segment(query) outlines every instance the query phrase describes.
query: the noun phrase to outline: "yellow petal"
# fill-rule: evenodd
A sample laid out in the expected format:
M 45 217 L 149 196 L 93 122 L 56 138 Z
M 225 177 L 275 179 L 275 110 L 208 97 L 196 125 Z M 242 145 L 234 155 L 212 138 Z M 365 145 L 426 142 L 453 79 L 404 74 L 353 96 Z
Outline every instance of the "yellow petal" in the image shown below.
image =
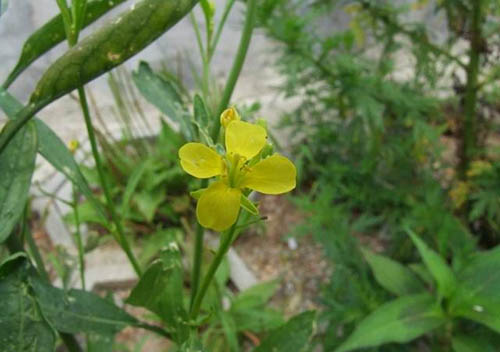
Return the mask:
M 263 127 L 253 124 L 241 121 L 233 121 L 226 127 L 226 136 L 225 141 L 226 145 L 226 149 L 229 154 L 234 153 L 244 156 L 247 160 L 250 159 L 259 153 L 261 149 L 265 146 L 267 135 L 266 131 Z
M 292 162 L 287 158 L 277 154 L 275 154 L 259 162 L 248 171 L 241 183 L 241 187 L 245 188 L 249 188 L 256 191 L 267 194 L 279 194 L 288 192 L 295 188 L 296 184 L 296 169 Z
M 202 194 L 197 204 L 196 212 L 199 223 L 204 227 L 219 231 L 223 231 L 228 229 L 236 222 L 240 207 L 241 192 L 239 189 L 231 188 L 221 181 L 218 181 L 211 184 Z
M 220 175 L 224 169 L 223 158 L 212 149 L 200 143 L 187 143 L 181 147 L 179 151 L 180 163 L 185 172 L 197 178 L 208 178 Z

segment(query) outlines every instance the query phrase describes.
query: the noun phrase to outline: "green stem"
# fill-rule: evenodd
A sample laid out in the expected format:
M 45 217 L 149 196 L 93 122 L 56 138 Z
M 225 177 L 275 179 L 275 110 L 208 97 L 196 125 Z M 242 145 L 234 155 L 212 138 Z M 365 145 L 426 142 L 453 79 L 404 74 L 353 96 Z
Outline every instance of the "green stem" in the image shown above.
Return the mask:
M 226 232 L 221 235 L 221 241 L 217 252 L 214 258 L 211 263 L 209 268 L 205 276 L 201 286 L 194 300 L 190 313 L 190 318 L 195 319 L 198 315 L 205 295 L 219 266 L 230 247 L 235 237 L 238 219 L 239 219 L 239 215 L 238 218 L 234 225 Z
M 476 153 L 478 128 L 476 116 L 478 92 L 477 86 L 480 67 L 481 46 L 482 38 L 481 27 L 482 17 L 481 0 L 473 1 L 471 32 L 470 50 L 469 55 L 469 63 L 466 71 L 467 75 L 467 79 L 465 95 L 464 120 L 462 128 L 462 146 L 459 170 L 459 175 L 461 179 L 465 179 L 467 170 L 470 162 L 474 157 Z
M 193 258 L 193 264 L 191 286 L 191 292 L 190 309 L 192 309 L 196 295 L 197 295 L 200 283 L 200 279 L 201 269 L 203 261 L 203 255 L 204 233 L 204 229 L 201 224 L 197 223 L 195 238 L 195 244 Z M 208 184 L 208 180 L 203 180 L 201 184 L 201 188 L 206 188 Z
M 125 252 L 135 271 L 140 278 L 142 272 L 138 262 L 134 255 L 128 242 L 124 234 L 124 230 L 121 222 L 118 216 L 109 187 L 106 180 L 100 156 L 98 149 L 95 135 L 88 107 L 86 96 L 83 87 L 79 87 L 78 90 L 79 97 L 91 146 L 92 153 L 95 161 L 100 181 L 105 197 L 108 209 L 109 209 L 112 222 L 115 226 L 116 233 L 118 236 L 117 240 Z
M 219 116 L 228 106 L 246 57 L 251 40 L 254 27 L 257 9 L 257 0 L 248 0 L 247 5 L 247 9 L 245 22 L 238 49 L 231 71 L 228 77 L 222 97 L 219 103 L 211 134 L 212 139 L 216 142 L 218 138 L 220 130 L 220 121 Z
M 235 0 L 229 0 L 226 5 L 223 15 L 220 22 L 219 23 L 211 44 L 209 46 L 208 54 L 209 62 L 212 58 L 214 53 L 220 39 L 221 34 L 227 20 L 229 14 L 235 2 Z
M 78 199 L 76 190 L 73 187 L 73 207 L 75 222 L 75 238 L 77 245 L 78 253 L 79 267 L 82 290 L 85 290 L 86 285 L 85 278 L 85 269 L 84 252 L 84 248 L 82 238 L 80 231 L 80 224 L 78 206 Z
M 10 141 L 16 134 L 40 109 L 39 107 L 33 107 L 35 106 L 28 105 L 16 115 L 16 119 L 11 121 L 6 124 L 4 128 L 0 132 L 0 154 L 1 154 Z

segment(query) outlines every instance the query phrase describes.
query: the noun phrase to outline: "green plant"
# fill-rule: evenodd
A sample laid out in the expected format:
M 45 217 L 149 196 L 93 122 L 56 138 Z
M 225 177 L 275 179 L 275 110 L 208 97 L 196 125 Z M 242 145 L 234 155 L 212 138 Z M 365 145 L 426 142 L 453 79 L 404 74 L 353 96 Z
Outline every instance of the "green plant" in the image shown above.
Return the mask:
M 351 335 L 335 351 L 347 351 L 394 342 L 401 343 L 409 342 L 427 333 L 429 339 L 439 342 L 442 350 L 454 350 L 459 352 L 468 348 L 472 351 L 493 351 L 497 345 L 499 337 L 492 334 L 484 340 L 463 338 L 474 332 L 481 332 L 487 336 L 488 334 L 483 327 L 487 327 L 496 332 L 500 332 L 497 312 L 500 306 L 495 292 L 500 282 L 493 273 L 498 265 L 500 258 L 498 248 L 474 254 L 456 270 L 452 270 L 442 257 L 428 247 L 417 235 L 409 230 L 410 237 L 420 253 L 424 265 L 417 263 L 405 266 L 386 257 L 364 250 L 365 257 L 370 266 L 379 285 L 397 297 L 393 300 L 377 308 L 359 324 Z
M 323 246 L 335 269 L 320 298 L 325 308 L 322 317 L 329 327 L 315 338 L 327 350 L 336 350 L 350 333 L 363 326 L 365 317 L 387 302 L 390 296 L 378 283 L 363 257 L 362 245 L 380 250 L 401 265 L 414 262 L 417 255 L 404 229 L 410 225 L 457 273 L 480 248 L 494 248 L 498 243 L 497 224 L 499 189 L 495 180 L 497 152 L 493 146 L 497 137 L 498 111 L 490 104 L 498 94 L 497 66 L 492 50 L 498 46 L 498 1 L 423 1 L 403 2 L 366 0 L 365 1 L 266 1 L 259 16 L 260 24 L 268 35 L 282 44 L 276 66 L 286 79 L 280 89 L 285 98 L 295 98 L 298 107 L 285 113 L 279 126 L 290 131 L 292 148 L 296 158 L 303 192 L 293 200 L 308 216 L 292 233 L 296 235 L 312 234 Z M 457 336 L 457 343 L 439 332 L 418 342 L 431 349 L 452 348 L 461 351 L 471 343 Z M 408 343 L 383 345 L 382 351 L 413 351 L 412 334 L 395 330 L 391 341 Z M 461 321 L 455 333 L 465 326 L 495 339 L 495 333 Z M 338 26 L 335 13 L 343 13 L 348 22 Z M 412 19 L 422 14 L 428 14 L 425 21 Z
M 104 130 L 101 134 L 94 126 L 84 85 L 116 67 L 143 49 L 189 13 L 198 1 L 143 0 L 138 2 L 115 19 L 79 41 L 81 30 L 116 6 L 126 1 L 74 0 L 56 0 L 60 13 L 31 36 L 26 42 L 18 63 L 2 86 L 0 92 L 0 105 L 10 120 L 0 132 L 0 163 L 2 178 L 0 185 L 0 243 L 5 243 L 10 254 L 0 264 L 0 300 L 2 304 L 0 338 L 6 351 L 54 351 L 62 340 L 68 351 L 114 350 L 114 336 L 126 326 L 145 329 L 171 340 L 179 351 L 203 351 L 202 340 L 209 345 L 222 343 L 220 350 L 239 350 L 239 332 L 248 331 L 266 335 L 257 351 L 286 351 L 290 343 L 304 350 L 313 331 L 315 312 L 306 312 L 283 323 L 280 313 L 264 308 L 274 290 L 272 284 L 257 286 L 234 297 L 226 287 L 227 277 L 220 268 L 232 243 L 242 230 L 261 220 L 255 204 L 248 199 L 250 187 L 269 193 L 284 193 L 295 186 L 295 167 L 286 158 L 276 155 L 269 156 L 273 149 L 265 140 L 267 133 L 264 127 L 240 121 L 231 124 L 255 130 L 261 135 L 256 147 L 253 134 L 237 128 L 235 141 L 228 132 L 221 132 L 221 114 L 229 107 L 233 91 L 241 71 L 253 32 L 257 7 L 257 0 L 248 1 L 241 39 L 227 82 L 221 91 L 213 84 L 210 63 L 234 0 L 227 1 L 221 22 L 215 23 L 215 5 L 205 0 L 199 1 L 204 13 L 207 37 L 203 44 L 197 22 L 193 21 L 202 63 L 202 74 L 198 75 L 201 95 L 188 93 L 172 75 L 156 73 L 144 62 L 133 75 L 133 80 L 143 96 L 180 127 L 177 133 L 163 120 L 161 132 L 154 139 L 138 138 L 136 128 L 150 129 L 145 118 L 139 123 L 131 117 L 129 102 L 125 96 L 133 93 L 119 74 L 111 74 L 109 82 L 124 129 L 124 139 L 115 139 Z M 62 255 L 49 256 L 64 282 L 64 290 L 53 286 L 40 251 L 31 235 L 27 202 L 37 153 L 41 154 L 73 183 L 73 199 L 65 202 L 74 209 L 67 220 L 74 222 L 78 256 L 77 264 L 82 287 L 85 288 L 85 254 L 96 245 L 91 239 L 85 244 L 79 227 L 83 223 L 95 223 L 115 240 L 126 255 L 139 279 L 127 300 L 128 304 L 144 308 L 155 315 L 153 325 L 136 319 L 109 299 L 90 292 L 66 287 L 69 268 Z M 185 242 L 179 224 L 191 235 L 190 201 L 187 197 L 192 183 L 179 173 L 177 154 L 180 145 L 194 141 L 205 143 L 213 154 L 234 163 L 228 184 L 237 194 L 237 215 L 221 234 L 220 245 L 207 268 L 203 265 L 204 229 L 198 222 L 192 252 Z M 77 164 L 73 155 L 75 144 L 71 150 L 34 114 L 74 89 L 77 93 L 87 131 L 93 164 L 90 168 Z M 23 105 L 8 93 L 8 88 L 32 62 L 66 38 L 69 48 L 43 75 L 27 104 Z M 209 185 L 208 180 L 201 181 L 201 189 L 192 194 L 201 204 L 216 184 L 226 184 L 226 174 L 221 163 L 221 181 Z M 140 223 L 153 238 L 144 242 L 144 250 L 138 258 L 132 243 Z M 283 167 L 285 159 L 288 183 L 274 177 Z M 183 256 L 191 251 L 193 256 L 189 270 L 183 264 Z M 187 161 L 196 166 L 205 161 L 192 154 Z M 230 311 L 225 310 L 220 300 L 230 296 Z M 221 147 L 225 133 L 228 137 L 226 157 Z M 175 208 L 177 202 L 183 202 L 187 216 L 178 216 L 184 210 Z M 258 176 L 271 166 L 263 185 Z M 221 210 L 227 206 L 223 195 L 218 194 Z M 213 211 L 214 224 L 225 213 Z M 173 225 L 165 229 L 158 220 Z

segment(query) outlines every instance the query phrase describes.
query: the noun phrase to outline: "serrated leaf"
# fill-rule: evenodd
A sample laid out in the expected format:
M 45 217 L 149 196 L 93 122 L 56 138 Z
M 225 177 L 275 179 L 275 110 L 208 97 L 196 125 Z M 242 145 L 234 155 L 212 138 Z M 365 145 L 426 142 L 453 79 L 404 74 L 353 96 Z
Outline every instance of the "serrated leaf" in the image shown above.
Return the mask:
M 151 103 L 172 120 L 180 124 L 182 133 L 187 140 L 193 140 L 193 132 L 191 124 L 187 117 L 188 115 L 183 105 L 182 99 L 174 85 L 163 77 L 155 73 L 147 63 L 141 62 L 137 71 L 133 72 L 133 79 L 138 89 L 147 101 Z
M 335 352 L 343 352 L 350 351 L 361 348 L 374 347 L 389 343 L 406 343 L 442 325 L 446 320 L 443 313 L 433 297 L 427 293 L 416 295 L 404 296 L 381 306 L 362 321 L 348 338 Z
M 456 279 L 454 274 L 443 258 L 438 254 L 427 246 L 417 235 L 410 230 L 407 230 L 412 240 L 419 252 L 425 265 L 436 281 L 438 292 L 444 297 L 450 297 L 456 289 Z
M 23 212 L 28 199 L 32 176 L 35 168 L 35 163 L 38 146 L 38 141 L 35 127 L 33 123 L 29 123 L 21 129 L 11 141 L 0 155 L 0 243 L 4 242 L 12 232 Z
M 109 301 L 93 293 L 76 289 L 72 289 L 68 291 L 54 287 L 44 282 L 37 278 L 31 278 L 30 283 L 36 295 L 39 306 L 44 315 L 58 331 L 69 333 L 77 333 L 81 332 L 108 335 L 115 334 L 127 326 L 135 325 L 139 324 L 136 319 Z
M 6 88 L 10 86 L 22 72 L 41 56 L 62 42 L 66 40 L 66 34 L 61 14 L 57 15 L 32 34 L 25 42 L 19 59 L 15 67 L 9 75 L 3 86 Z M 109 1 L 99 0 L 88 1 L 86 14 L 83 20 L 83 24 L 82 28 L 84 28 L 98 19 L 110 10 L 120 4 L 127 0 L 113 0 Z M 0 0 L 0 6 L 2 6 L 1 2 L 6 0 Z
M 401 264 L 389 258 L 374 253 L 367 250 L 363 250 L 364 256 L 371 268 L 378 283 L 387 290 L 392 293 L 399 296 L 418 293 L 422 292 L 425 288 L 420 280 L 414 275 L 412 271 Z
M 94 196 L 87 182 L 73 156 L 63 141 L 42 121 L 35 117 L 34 122 L 37 131 L 38 141 L 38 152 L 57 170 L 65 175 L 72 183 L 76 185 L 82 194 L 89 200 L 101 219 L 102 222 L 106 222 L 105 212 L 102 206 Z M 7 91 L 0 87 L 0 107 L 10 119 L 14 118 L 18 112 L 22 110 L 22 105 L 11 95 Z
M 309 311 L 300 314 L 292 318 L 282 326 L 270 332 L 269 336 L 263 340 L 259 346 L 253 352 L 285 352 L 294 351 L 299 352 L 304 350 L 309 344 L 310 339 L 314 331 L 315 319 L 315 312 Z
M 458 275 L 459 279 L 455 295 L 451 298 L 450 305 L 450 310 L 451 314 L 473 320 L 489 327 L 500 334 L 500 297 L 498 293 L 500 292 L 500 272 L 498 269 L 500 266 L 500 246 L 486 252 L 476 254 L 473 258 Z

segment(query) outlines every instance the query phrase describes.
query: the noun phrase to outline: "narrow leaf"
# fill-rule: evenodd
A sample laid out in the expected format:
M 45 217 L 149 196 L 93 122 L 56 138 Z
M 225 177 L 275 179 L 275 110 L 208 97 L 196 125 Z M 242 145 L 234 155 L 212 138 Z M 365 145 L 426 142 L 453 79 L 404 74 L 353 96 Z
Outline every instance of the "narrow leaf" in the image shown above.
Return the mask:
M 35 118 L 34 123 L 37 131 L 38 141 L 38 152 L 57 170 L 65 175 L 71 182 L 77 186 L 80 191 L 90 202 L 101 218 L 103 222 L 106 222 L 105 212 L 100 202 L 94 196 L 87 182 L 73 156 L 63 141 L 41 120 Z M 10 119 L 14 119 L 17 113 L 21 111 L 23 107 L 17 100 L 4 89 L 0 87 L 0 107 Z
M 138 89 L 147 101 L 154 105 L 164 114 L 174 121 L 180 124 L 182 132 L 187 140 L 193 140 L 193 132 L 187 113 L 184 108 L 182 100 L 177 90 L 172 83 L 154 72 L 147 63 L 141 62 L 137 71 L 133 72 L 133 79 Z
M 57 15 L 30 36 L 24 43 L 21 55 L 15 67 L 8 77 L 6 81 L 3 85 L 5 88 L 9 87 L 24 70 L 40 57 L 60 43 L 66 40 L 66 35 L 63 22 L 61 15 Z M 83 20 L 83 28 L 87 26 L 95 21 L 107 12 L 127 0 L 94 0 L 88 1 L 86 14 Z M 1 2 L 6 0 L 0 0 L 1 7 Z
M 122 201 L 121 209 L 123 217 L 125 218 L 129 211 L 129 207 L 131 198 L 137 187 L 146 169 L 149 164 L 147 160 L 135 168 L 127 182 L 124 193 Z
M 38 144 L 35 126 L 31 122 L 20 130 L 0 155 L 0 243 L 4 242 L 13 230 L 22 214 L 28 198 L 31 184 L 31 180 L 34 170 Z
M 439 293 L 444 297 L 450 297 L 456 287 L 456 282 L 455 275 L 442 257 L 430 248 L 414 233 L 410 230 L 407 230 L 413 242 L 417 248 L 422 258 L 425 265 L 436 281 Z
M 349 351 L 361 348 L 373 347 L 388 343 L 406 343 L 440 326 L 446 321 L 443 313 L 430 294 L 424 293 L 425 294 L 414 295 L 401 297 L 380 307 L 367 317 L 357 326 L 355 330 L 349 337 L 335 352 L 342 352 Z
M 392 293 L 399 296 L 418 293 L 422 292 L 425 288 L 420 280 L 416 277 L 412 271 L 401 264 L 389 258 L 374 253 L 367 250 L 363 250 L 364 256 L 371 268 L 378 283 L 387 290 Z

